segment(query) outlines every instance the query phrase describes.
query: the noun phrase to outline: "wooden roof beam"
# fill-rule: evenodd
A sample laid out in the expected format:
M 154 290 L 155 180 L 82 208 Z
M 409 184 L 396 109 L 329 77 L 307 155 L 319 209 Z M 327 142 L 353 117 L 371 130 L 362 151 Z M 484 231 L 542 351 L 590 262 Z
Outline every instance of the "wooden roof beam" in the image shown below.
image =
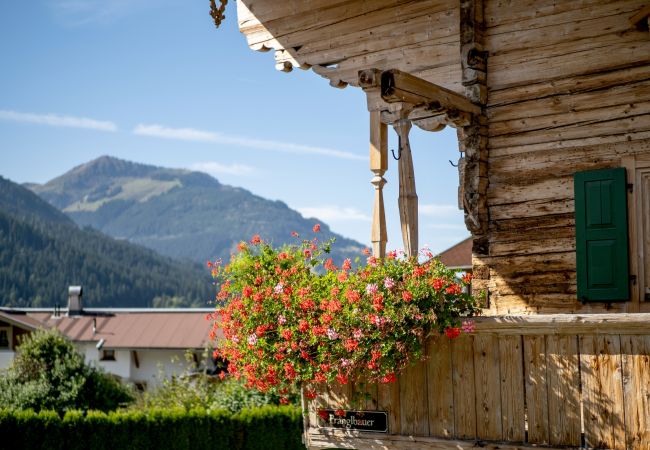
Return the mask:
M 388 103 L 403 102 L 411 103 L 415 106 L 427 105 L 429 110 L 433 111 L 442 110 L 453 110 L 477 115 L 481 114 L 481 107 L 473 103 L 462 95 L 402 71 L 395 69 L 391 69 L 381 73 L 380 80 L 380 90 L 382 99 Z

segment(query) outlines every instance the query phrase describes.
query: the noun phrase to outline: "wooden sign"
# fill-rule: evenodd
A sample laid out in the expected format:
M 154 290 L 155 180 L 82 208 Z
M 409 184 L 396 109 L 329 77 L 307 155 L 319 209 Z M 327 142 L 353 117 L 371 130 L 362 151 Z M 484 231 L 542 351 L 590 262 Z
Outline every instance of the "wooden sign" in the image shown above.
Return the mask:
M 319 427 L 372 432 L 387 433 L 388 427 L 387 413 L 384 411 L 365 411 L 345 410 L 321 409 L 318 411 L 319 423 Z

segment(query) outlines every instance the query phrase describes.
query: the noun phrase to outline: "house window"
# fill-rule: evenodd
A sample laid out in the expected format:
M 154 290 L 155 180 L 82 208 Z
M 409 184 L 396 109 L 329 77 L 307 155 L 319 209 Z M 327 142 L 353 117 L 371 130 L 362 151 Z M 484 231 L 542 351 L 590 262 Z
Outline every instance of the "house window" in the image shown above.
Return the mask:
M 10 330 L 11 331 L 9 327 L 0 327 L 0 349 L 7 349 L 11 348 L 10 334 Z
M 116 360 L 115 355 L 115 350 L 111 349 L 105 349 L 101 350 L 101 356 L 100 360 L 103 361 L 114 361 Z
M 629 301 L 628 234 L 626 181 L 626 168 L 615 168 L 575 173 L 574 178 L 575 208 L 577 288 L 579 301 Z

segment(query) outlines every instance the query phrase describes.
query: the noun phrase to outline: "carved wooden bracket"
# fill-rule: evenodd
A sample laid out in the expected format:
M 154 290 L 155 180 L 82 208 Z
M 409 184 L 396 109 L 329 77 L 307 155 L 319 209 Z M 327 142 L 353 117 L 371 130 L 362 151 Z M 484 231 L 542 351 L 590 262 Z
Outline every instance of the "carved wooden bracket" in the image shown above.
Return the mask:
M 358 76 L 359 84 L 367 94 L 368 107 L 369 111 L 382 110 L 382 121 L 390 125 L 405 117 L 417 126 L 427 131 L 439 131 L 448 125 L 456 128 L 469 125 L 472 121 L 472 116 L 481 114 L 481 107 L 470 101 L 462 95 L 412 75 L 395 69 L 384 71 L 376 69 L 359 70 Z M 409 115 L 404 115 L 407 110 Z

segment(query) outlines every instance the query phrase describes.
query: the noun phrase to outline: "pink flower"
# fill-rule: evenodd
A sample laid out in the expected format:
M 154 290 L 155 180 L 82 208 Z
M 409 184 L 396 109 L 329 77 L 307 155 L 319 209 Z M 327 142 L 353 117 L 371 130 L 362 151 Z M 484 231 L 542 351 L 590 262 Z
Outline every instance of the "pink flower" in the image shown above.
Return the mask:
M 254 345 L 257 343 L 258 339 L 256 334 L 251 334 L 248 338 L 248 344 L 250 345 Z
M 365 255 L 368 256 L 370 255 L 370 249 L 368 248 L 364 248 L 365 249 L 361 252 Z
M 353 337 L 356 339 L 361 339 L 363 337 L 363 333 L 361 329 L 355 329 L 353 333 Z
M 373 295 L 373 294 L 377 293 L 378 289 L 378 288 L 377 284 L 373 283 L 368 283 L 365 290 L 367 294 Z
M 385 288 L 390 290 L 391 289 L 395 286 L 395 282 L 392 278 L 388 277 L 386 277 L 383 282 Z
M 475 322 L 472 320 L 466 320 L 462 322 L 462 331 L 465 333 L 471 333 L 475 331 Z
M 345 270 L 350 270 L 351 268 L 351 261 L 348 257 L 347 259 L 345 259 L 342 265 L 342 269 Z
M 330 328 L 328 328 L 327 333 L 327 335 L 330 340 L 334 340 L 338 338 L 338 334 L 334 329 Z
M 282 325 L 284 325 L 287 321 L 287 320 L 284 315 L 279 315 L 278 318 L 278 323 Z
M 291 234 L 292 237 L 298 237 L 299 235 L 296 231 L 292 231 Z
M 321 225 L 319 224 L 315 224 L 313 227 L 313 232 L 315 233 L 320 232 L 321 228 Z
M 309 249 L 305 249 L 303 253 L 304 253 L 304 257 L 307 258 L 311 258 L 311 251 Z
M 257 235 L 257 234 L 253 236 L 250 242 L 254 245 L 257 245 L 261 243 L 261 239 L 259 235 Z
M 283 285 L 282 283 L 278 283 L 274 288 L 274 293 L 277 294 L 281 294 L 283 291 Z
M 369 256 L 367 259 L 367 264 L 372 267 L 376 267 L 377 265 L 377 258 L 373 256 Z

